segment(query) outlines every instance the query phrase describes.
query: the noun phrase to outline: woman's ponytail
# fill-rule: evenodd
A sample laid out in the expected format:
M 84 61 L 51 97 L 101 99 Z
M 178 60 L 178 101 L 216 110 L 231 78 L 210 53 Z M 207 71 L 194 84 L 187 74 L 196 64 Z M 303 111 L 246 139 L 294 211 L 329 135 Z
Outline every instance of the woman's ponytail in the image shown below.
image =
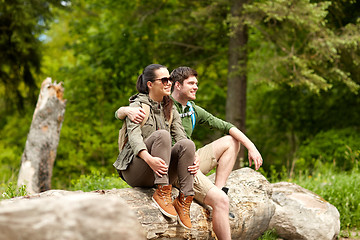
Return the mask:
M 147 93 L 149 93 L 147 85 L 147 81 L 144 81 L 144 74 L 140 74 L 138 78 L 136 87 L 139 93 L 149 94 Z

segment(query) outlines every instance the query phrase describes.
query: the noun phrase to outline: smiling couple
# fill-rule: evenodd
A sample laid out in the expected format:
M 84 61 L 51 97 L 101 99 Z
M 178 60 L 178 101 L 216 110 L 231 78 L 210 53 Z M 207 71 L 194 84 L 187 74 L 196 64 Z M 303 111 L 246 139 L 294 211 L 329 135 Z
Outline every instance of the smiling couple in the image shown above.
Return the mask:
M 130 98 L 130 106 L 119 108 L 114 115 L 118 119 L 125 119 L 127 130 L 128 141 L 120 153 L 114 165 L 121 177 L 132 187 L 156 187 L 152 199 L 164 215 L 171 218 L 177 218 L 180 224 L 187 229 L 191 229 L 190 206 L 194 197 L 198 202 L 212 206 L 212 219 L 213 229 L 218 239 L 231 239 L 229 219 L 229 200 L 227 193 L 226 181 L 232 170 L 241 144 L 247 148 L 250 166 L 254 162 L 256 171 L 262 164 L 263 160 L 255 145 L 235 126 L 216 117 L 194 103 L 198 86 L 197 71 L 188 67 L 178 67 L 170 73 L 165 66 L 157 64 L 148 65 L 137 79 L 137 89 L 139 93 Z M 194 143 L 190 139 L 195 127 L 202 125 L 222 131 L 225 136 L 196 150 Z M 171 190 L 173 185 L 180 189 L 179 195 L 173 202 L 171 198 Z M 215 185 L 205 175 L 216 167 Z M 150 107 L 148 113 L 144 108 L 144 103 Z

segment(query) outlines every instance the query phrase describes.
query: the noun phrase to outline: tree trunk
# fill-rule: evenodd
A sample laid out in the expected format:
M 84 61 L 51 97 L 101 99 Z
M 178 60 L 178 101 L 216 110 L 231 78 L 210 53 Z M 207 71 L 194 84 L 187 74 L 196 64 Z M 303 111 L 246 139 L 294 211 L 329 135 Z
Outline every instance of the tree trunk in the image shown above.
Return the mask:
M 246 75 L 247 65 L 247 42 L 248 38 L 247 27 L 243 22 L 241 16 L 241 12 L 245 3 L 247 3 L 247 0 L 237 1 L 238 0 L 233 0 L 231 10 L 232 17 L 231 20 L 231 32 L 229 46 L 228 84 L 227 98 L 226 109 L 226 120 L 232 123 L 237 127 L 245 134 L 246 106 L 247 73 Z M 245 149 L 241 145 L 239 156 L 235 164 L 234 169 L 239 169 L 242 165 L 245 153 Z
M 61 128 L 64 117 L 66 101 L 63 98 L 63 92 L 64 90 L 61 83 L 58 84 L 52 83 L 50 78 L 46 78 L 42 83 L 38 101 L 34 112 L 33 117 L 22 158 L 18 181 L 18 186 L 25 185 L 28 193 L 37 193 L 51 189 L 51 184 L 52 170 L 54 163 L 58 146 Z

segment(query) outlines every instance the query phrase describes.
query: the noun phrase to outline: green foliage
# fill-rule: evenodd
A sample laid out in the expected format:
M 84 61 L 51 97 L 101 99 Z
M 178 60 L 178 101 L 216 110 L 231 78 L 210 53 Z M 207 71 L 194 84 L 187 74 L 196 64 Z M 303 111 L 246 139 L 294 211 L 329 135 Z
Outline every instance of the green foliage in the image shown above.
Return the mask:
M 358 167 L 360 156 L 360 133 L 358 130 L 351 128 L 339 130 L 333 129 L 325 132 L 321 132 L 313 138 L 306 141 L 300 146 L 296 154 L 298 158 L 297 163 L 296 163 L 300 169 L 312 169 L 316 162 L 329 163 L 337 167 L 338 170 L 349 170 Z
M 0 91 L 0 97 L 5 100 L 0 106 L 4 107 L 8 112 L 12 112 L 16 110 L 24 110 L 28 104 L 33 105 L 36 100 L 36 92 L 37 88 L 34 74 L 40 72 L 41 58 L 41 44 L 39 37 L 48 26 L 48 22 L 52 19 L 51 7 L 61 7 L 68 1 L 53 0 L 49 1 L 27 0 L 2 0 L 0 6 L 0 49 L 1 53 L 0 64 L 0 89 L 5 89 Z
M 342 129 L 350 128 L 349 132 L 358 133 L 360 113 L 360 98 L 355 94 L 351 92 L 342 84 L 335 84 L 332 91 L 315 94 L 303 87 L 291 87 L 275 88 L 262 83 L 250 87 L 250 92 L 248 108 L 248 134 L 263 155 L 265 168 L 269 169 L 271 165 L 276 165 L 279 170 L 284 164 L 287 169 L 291 169 L 293 160 L 297 157 L 296 153 L 299 147 L 308 144 L 317 134 L 333 129 L 333 134 L 337 135 L 336 131 L 346 139 Z M 356 139 L 356 135 L 347 141 L 352 150 L 356 150 Z M 329 148 L 325 151 L 332 151 L 339 146 L 329 144 Z M 305 161 L 310 164 L 313 158 L 306 158 Z M 296 164 L 296 167 L 301 167 L 301 165 Z M 350 143 L 355 139 L 355 143 Z
M 259 240 L 277 240 L 278 238 L 277 233 L 276 235 L 276 231 L 274 228 L 273 230 L 269 230 L 264 233 L 263 234 L 260 238 L 257 239 Z
M 92 171 L 91 174 L 87 175 L 81 175 L 80 178 L 72 180 L 71 183 L 71 190 L 81 190 L 87 192 L 97 190 L 104 190 L 116 188 L 120 189 L 123 188 L 129 188 L 130 186 L 119 177 L 114 174 L 111 176 L 106 176 L 103 172 L 97 171 Z
M 264 177 L 268 179 L 268 181 L 272 182 L 276 182 L 280 180 L 281 179 L 287 179 L 288 177 L 288 172 L 286 167 L 284 166 L 279 170 L 278 171 L 275 165 L 271 165 L 269 169 L 265 171 L 264 168 L 260 168 L 259 171 Z
M 24 185 L 18 188 L 14 182 L 10 182 L 6 187 L 5 191 L 2 193 L 0 199 L 8 199 L 21 196 L 25 196 L 29 194 L 27 193 L 26 189 L 26 186 Z M 4 186 L 4 183 L 1 187 L 1 190 Z
M 281 85 L 285 84 L 292 87 L 297 86 L 305 86 L 310 90 L 317 93 L 323 90 L 329 90 L 333 83 L 340 82 L 345 83 L 350 90 L 356 93 L 359 89 L 359 84 L 358 77 L 351 73 L 357 72 L 354 67 L 350 69 L 339 61 L 344 54 L 351 66 L 355 67 L 359 61 L 358 55 L 349 53 L 359 51 L 360 32 L 358 23 L 349 23 L 346 27 L 334 30 L 333 26 L 327 24 L 326 16 L 328 15 L 328 9 L 331 4 L 329 1 L 323 1 L 313 2 L 309 0 L 299 0 L 288 1 L 278 0 L 276 1 L 259 1 L 252 4 L 248 4 L 245 9 L 245 16 L 247 24 L 255 29 L 260 33 L 266 43 L 260 45 L 260 51 L 262 47 L 271 47 L 273 50 L 269 61 L 265 61 L 256 78 L 264 79 L 269 82 Z M 353 29 L 351 32 L 347 29 Z
M 0 179 L 1 183 L 5 183 L 11 181 L 15 181 L 20 167 L 21 160 L 21 156 L 25 146 L 26 139 L 30 126 L 31 117 L 31 113 L 28 112 L 23 114 L 16 114 L 4 117 L 2 120 L 4 125 L 0 129 L 0 174 L 1 178 Z

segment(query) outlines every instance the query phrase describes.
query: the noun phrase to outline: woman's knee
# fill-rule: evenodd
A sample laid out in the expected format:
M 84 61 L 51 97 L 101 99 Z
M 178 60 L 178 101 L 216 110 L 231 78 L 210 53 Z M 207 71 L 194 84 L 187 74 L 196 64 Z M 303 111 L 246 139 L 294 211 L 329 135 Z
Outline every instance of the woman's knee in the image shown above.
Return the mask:
M 171 137 L 170 132 L 169 132 L 165 130 L 161 129 L 162 130 L 158 130 L 151 134 L 157 137 L 155 138 L 161 141 L 168 142 L 166 143 L 170 142 L 171 144 Z
M 171 137 L 170 132 L 166 130 L 162 129 L 158 130 L 157 130 L 152 134 L 156 134 L 158 137 L 162 138 L 166 138 L 170 139 Z
M 195 153 L 196 147 L 193 141 L 192 141 L 188 139 L 183 139 L 177 142 L 177 144 L 181 145 L 181 147 L 187 150 L 192 151 Z

